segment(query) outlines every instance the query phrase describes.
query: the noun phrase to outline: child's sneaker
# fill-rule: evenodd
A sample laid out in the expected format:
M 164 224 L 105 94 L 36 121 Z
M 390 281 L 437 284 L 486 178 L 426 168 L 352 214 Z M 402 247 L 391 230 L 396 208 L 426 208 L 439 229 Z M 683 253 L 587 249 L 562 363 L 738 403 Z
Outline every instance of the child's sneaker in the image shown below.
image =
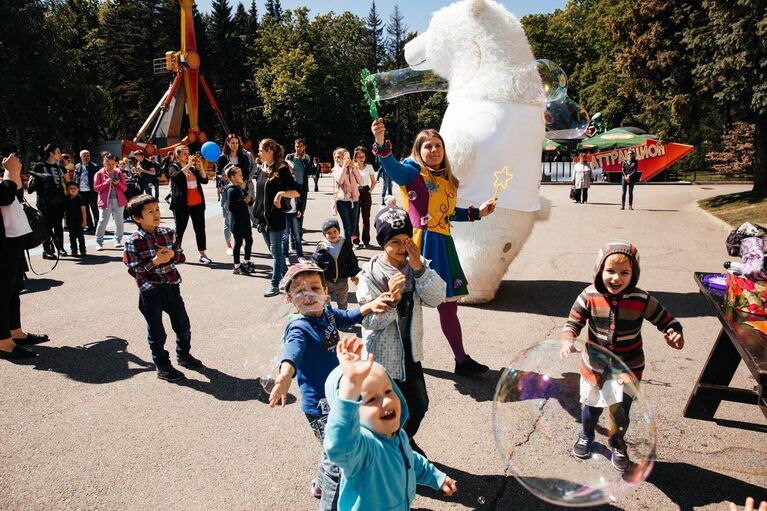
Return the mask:
M 233 269 L 233 274 L 236 275 L 250 275 L 250 272 L 248 267 L 242 264 L 241 265 Z
M 202 367 L 203 363 L 190 354 L 183 356 L 177 356 L 177 362 L 180 366 L 188 368 L 195 368 Z
M 114 246 L 116 247 L 114 248 L 121 248 L 123 247 L 123 243 L 121 241 L 117 241 Z
M 265 297 L 271 297 L 279 295 L 280 293 L 279 289 L 275 287 L 271 287 L 262 295 Z
M 253 273 L 256 269 L 256 265 L 249 260 L 247 260 L 243 263 L 246 268 L 247 268 L 249 272 Z
M 456 362 L 455 367 L 455 374 L 462 376 L 473 376 L 481 374 L 489 370 L 488 366 L 481 364 L 475 361 L 469 356 L 465 355 L 464 361 L 460 363 Z
M 577 457 L 582 459 L 586 459 L 590 456 L 593 439 L 590 438 L 581 433 L 578 438 L 572 449 L 572 454 Z
M 164 367 L 157 367 L 157 378 L 164 380 L 171 382 L 175 382 L 183 380 L 185 376 L 182 372 L 170 365 Z
M 317 483 L 316 479 L 311 481 L 310 488 L 310 493 L 313 497 L 317 499 L 321 499 L 322 495 L 322 489 Z
M 611 459 L 612 465 L 614 469 L 620 472 L 625 472 L 629 465 L 630 461 L 626 448 L 612 447 L 612 454 Z

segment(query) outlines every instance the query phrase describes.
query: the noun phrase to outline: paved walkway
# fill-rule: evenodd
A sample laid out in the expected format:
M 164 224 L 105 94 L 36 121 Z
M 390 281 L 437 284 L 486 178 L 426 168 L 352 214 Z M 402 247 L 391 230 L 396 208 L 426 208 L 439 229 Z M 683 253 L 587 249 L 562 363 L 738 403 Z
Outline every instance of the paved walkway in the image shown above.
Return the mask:
M 184 264 L 182 292 L 193 324 L 193 352 L 207 364 L 200 372 L 185 370 L 188 380 L 179 386 L 157 380 L 150 359 L 144 321 L 137 309 L 137 290 L 114 249 L 92 254 L 85 261 L 63 260 L 52 274 L 30 281 L 30 292 L 22 296 L 23 323 L 30 331 L 50 333 L 52 341 L 36 348 L 41 356 L 24 364 L 0 363 L 0 381 L 6 390 L 0 399 L 0 426 L 5 433 L 0 444 L 0 509 L 312 510 L 317 506 L 307 489 L 321 451 L 296 403 L 282 410 L 268 410 L 257 377 L 276 349 L 286 310 L 277 298 L 262 298 L 268 266 L 263 243 L 256 235 L 256 262 L 263 270 L 254 277 L 232 276 L 230 258 L 225 256 L 220 216 L 209 215 L 207 234 L 212 266 Z M 680 353 L 669 349 L 652 325 L 645 328 L 647 361 L 645 392 L 657 411 L 659 461 L 650 480 L 614 508 L 627 510 L 722 509 L 724 499 L 744 500 L 746 495 L 764 496 L 767 477 L 766 422 L 755 406 L 723 404 L 719 424 L 681 418 L 683 408 L 720 325 L 699 295 L 691 275 L 694 270 L 718 271 L 726 257 L 723 227 L 693 207 L 695 199 L 743 190 L 744 186 L 638 186 L 635 211 L 620 211 L 618 186 L 593 186 L 589 205 L 576 205 L 567 199 L 568 187 L 544 186 L 541 192 L 554 203 L 549 221 L 539 224 L 509 271 L 496 300 L 484 306 L 459 308 L 467 347 L 475 359 L 491 364 L 493 371 L 478 381 L 455 378 L 448 345 L 440 335 L 437 312 L 426 313 L 425 363 L 431 407 L 419 433 L 419 443 L 439 466 L 458 481 L 460 492 L 451 499 L 425 492 L 414 502 L 417 509 L 553 509 L 526 492 L 514 479 L 506 476 L 493 442 L 491 418 L 492 394 L 501 369 L 523 347 L 557 334 L 576 295 L 590 281 L 597 248 L 608 238 L 630 239 L 638 245 L 642 262 L 641 286 L 653 292 L 684 324 L 688 346 Z M 323 178 L 321 194 L 309 193 L 307 249 L 319 239 L 319 223 L 330 214 L 329 180 Z M 184 240 L 186 252 L 194 256 L 194 235 L 190 226 Z M 754 385 L 742 367 L 734 378 L 740 386 Z M 32 263 L 43 268 L 46 262 L 35 256 Z M 541 451 L 538 463 L 546 464 L 547 454 Z

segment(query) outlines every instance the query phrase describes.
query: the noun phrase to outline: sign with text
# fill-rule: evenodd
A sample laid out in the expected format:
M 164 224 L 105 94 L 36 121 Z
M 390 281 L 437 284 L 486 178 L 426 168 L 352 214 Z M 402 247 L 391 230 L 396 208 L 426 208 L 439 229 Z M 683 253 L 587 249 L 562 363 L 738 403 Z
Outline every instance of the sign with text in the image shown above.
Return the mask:
M 641 174 L 641 181 L 648 181 L 692 151 L 694 147 L 690 145 L 673 143 L 663 144 L 657 140 L 650 139 L 640 145 L 604 151 L 588 155 L 588 161 L 595 167 L 600 167 L 604 173 L 621 172 L 621 164 L 628 156 L 628 151 L 634 151 Z

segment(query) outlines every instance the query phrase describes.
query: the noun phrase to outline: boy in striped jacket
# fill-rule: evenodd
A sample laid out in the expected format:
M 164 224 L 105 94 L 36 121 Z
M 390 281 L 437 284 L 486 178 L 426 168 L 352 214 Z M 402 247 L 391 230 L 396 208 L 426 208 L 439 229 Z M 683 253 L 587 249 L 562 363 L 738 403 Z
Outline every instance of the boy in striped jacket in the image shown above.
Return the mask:
M 563 358 L 578 351 L 573 343 L 584 327 L 588 326 L 588 341 L 597 344 L 613 353 L 629 367 L 640 381 L 645 366 L 641 328 L 643 320 L 647 319 L 661 331 L 667 344 L 675 349 L 682 349 L 684 342 L 681 324 L 649 293 L 637 287 L 640 273 L 639 256 L 633 244 L 621 241 L 613 241 L 605 244 L 600 250 L 594 273 L 594 284 L 586 288 L 576 299 L 561 335 L 562 346 L 560 354 Z M 612 449 L 612 464 L 615 469 L 622 472 L 628 468 L 630 462 L 626 449 L 625 436 L 629 421 L 629 413 L 633 398 L 624 393 L 623 401 L 607 407 L 610 423 L 609 442 Z M 595 428 L 603 409 L 584 403 L 582 411 L 582 430 L 572 450 L 575 457 L 588 458 L 595 435 Z M 587 349 L 583 353 L 580 366 L 581 379 L 591 386 L 601 386 L 604 382 L 603 376 L 610 371 L 606 360 Z

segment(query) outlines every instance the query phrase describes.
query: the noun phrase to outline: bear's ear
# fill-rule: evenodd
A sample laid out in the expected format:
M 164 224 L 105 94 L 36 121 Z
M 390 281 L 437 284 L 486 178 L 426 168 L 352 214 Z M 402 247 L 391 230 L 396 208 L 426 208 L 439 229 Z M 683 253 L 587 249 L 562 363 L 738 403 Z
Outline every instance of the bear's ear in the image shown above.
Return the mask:
M 474 17 L 479 17 L 484 11 L 487 6 L 486 0 L 469 0 L 469 10 L 470 14 Z

